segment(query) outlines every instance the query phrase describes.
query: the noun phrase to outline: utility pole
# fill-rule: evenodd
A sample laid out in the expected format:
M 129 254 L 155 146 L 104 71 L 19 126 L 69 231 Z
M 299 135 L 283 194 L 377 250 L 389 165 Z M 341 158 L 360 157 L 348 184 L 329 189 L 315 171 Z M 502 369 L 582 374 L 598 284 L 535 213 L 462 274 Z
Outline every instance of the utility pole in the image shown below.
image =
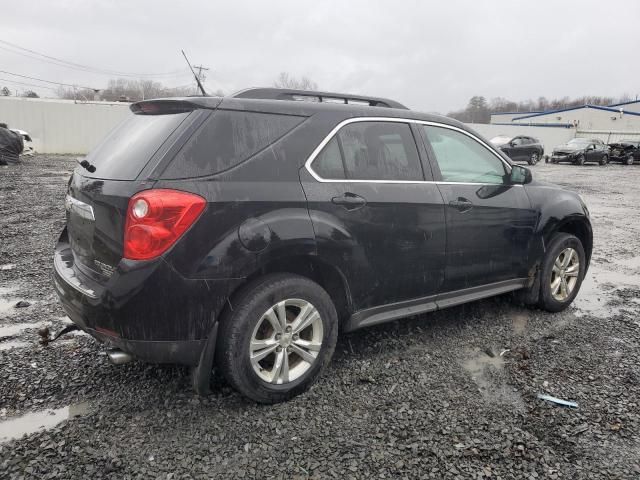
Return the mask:
M 211 69 L 201 65 L 197 66 L 198 65 L 194 65 L 193 68 L 198 70 L 198 74 L 197 72 L 197 77 L 201 84 L 204 84 L 206 77 L 206 75 L 202 72 L 204 71 L 208 71 Z M 198 89 L 197 81 L 196 84 L 196 94 Z

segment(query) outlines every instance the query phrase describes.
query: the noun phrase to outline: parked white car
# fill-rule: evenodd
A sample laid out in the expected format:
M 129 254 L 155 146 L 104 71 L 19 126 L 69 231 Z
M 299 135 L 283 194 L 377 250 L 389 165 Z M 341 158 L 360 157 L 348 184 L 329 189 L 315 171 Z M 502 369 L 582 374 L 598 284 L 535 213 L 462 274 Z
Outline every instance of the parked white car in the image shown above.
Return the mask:
M 32 139 L 28 132 L 18 129 L 9 129 L 12 131 L 22 136 L 23 138 L 24 148 L 21 154 L 23 156 L 31 156 L 35 154 L 35 150 L 34 148 Z

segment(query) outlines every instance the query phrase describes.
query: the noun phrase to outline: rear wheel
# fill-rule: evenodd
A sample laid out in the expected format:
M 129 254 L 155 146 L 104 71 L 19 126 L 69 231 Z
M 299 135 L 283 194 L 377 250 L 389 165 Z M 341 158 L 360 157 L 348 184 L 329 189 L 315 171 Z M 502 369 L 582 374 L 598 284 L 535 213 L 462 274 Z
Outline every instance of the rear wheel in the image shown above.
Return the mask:
M 532 166 L 537 164 L 539 160 L 539 155 L 537 152 L 533 152 L 528 160 L 528 164 Z
M 584 276 L 586 265 L 586 259 L 583 246 L 578 238 L 568 233 L 558 233 L 552 239 L 543 261 L 540 273 L 540 291 L 538 304 L 542 309 L 552 312 L 562 311 L 570 305 L 578 293 Z
M 608 156 L 606 155 L 604 155 L 600 160 L 599 164 L 602 166 L 606 165 L 608 162 Z
M 229 383 L 246 397 L 261 403 L 275 403 L 287 400 L 307 390 L 314 382 L 333 354 L 337 338 L 338 321 L 335 308 L 329 296 L 323 288 L 307 278 L 289 274 L 270 274 L 248 285 L 232 302 L 233 307 L 221 321 L 217 352 L 217 365 Z

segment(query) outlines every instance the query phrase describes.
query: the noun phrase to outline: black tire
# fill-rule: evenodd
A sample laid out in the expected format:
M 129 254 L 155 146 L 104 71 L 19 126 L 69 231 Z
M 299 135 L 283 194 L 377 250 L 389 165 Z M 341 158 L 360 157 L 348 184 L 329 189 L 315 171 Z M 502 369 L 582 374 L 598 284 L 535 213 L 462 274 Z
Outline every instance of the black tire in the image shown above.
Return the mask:
M 568 233 L 557 233 L 552 237 L 544 257 L 539 274 L 539 280 L 540 290 L 538 300 L 538 306 L 542 309 L 552 312 L 558 312 L 567 308 L 573 301 L 578 293 L 585 274 L 586 260 L 583 246 L 578 238 Z M 579 270 L 575 285 L 569 296 L 564 301 L 560 301 L 553 297 L 551 287 L 552 272 L 554 264 L 560 253 L 569 247 L 573 248 L 577 253 L 579 261 Z
M 632 165 L 634 163 L 634 159 L 632 155 L 629 155 L 625 160 L 625 164 L 628 165 Z
M 537 152 L 533 152 L 528 160 L 528 164 L 532 166 L 536 165 L 538 163 L 539 159 L 540 158 L 538 153 Z
M 575 164 L 581 166 L 585 164 L 585 160 L 586 160 L 584 155 L 580 155 L 575 161 Z
M 608 157 L 609 156 L 605 155 L 600 159 L 599 164 L 602 166 L 604 166 L 608 164 Z
M 247 397 L 259 403 L 271 404 L 285 401 L 306 391 L 315 381 L 331 358 L 337 341 L 338 321 L 335 306 L 326 291 L 316 283 L 304 277 L 291 274 L 269 274 L 250 283 L 232 300 L 233 308 L 228 310 L 221 320 L 216 351 L 216 364 L 227 381 L 238 391 Z M 260 378 L 251 365 L 249 347 L 254 329 L 266 311 L 279 302 L 286 299 L 300 299 L 311 303 L 320 315 L 323 330 L 322 345 L 315 360 L 306 372 L 294 380 L 283 384 L 272 384 Z

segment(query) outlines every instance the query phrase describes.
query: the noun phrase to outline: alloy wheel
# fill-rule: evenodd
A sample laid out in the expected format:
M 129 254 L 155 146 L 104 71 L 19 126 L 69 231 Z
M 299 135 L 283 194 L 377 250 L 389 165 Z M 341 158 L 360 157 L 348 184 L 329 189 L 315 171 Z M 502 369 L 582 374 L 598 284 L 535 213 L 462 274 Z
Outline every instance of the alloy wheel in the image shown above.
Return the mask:
M 563 302 L 569 298 L 576 286 L 580 269 L 579 258 L 577 251 L 569 246 L 560 252 L 554 263 L 552 270 L 550 286 L 553 298 L 558 301 Z
M 538 163 L 539 157 L 538 153 L 535 152 L 531 154 L 530 161 L 529 160 L 530 165 L 534 165 Z
M 300 299 L 285 299 L 272 306 L 262 316 L 255 327 L 250 340 L 249 354 L 252 367 L 254 371 L 263 381 L 273 384 L 284 384 L 294 381 L 308 371 L 316 361 L 322 346 L 324 332 L 322 320 L 318 311 L 310 302 Z

